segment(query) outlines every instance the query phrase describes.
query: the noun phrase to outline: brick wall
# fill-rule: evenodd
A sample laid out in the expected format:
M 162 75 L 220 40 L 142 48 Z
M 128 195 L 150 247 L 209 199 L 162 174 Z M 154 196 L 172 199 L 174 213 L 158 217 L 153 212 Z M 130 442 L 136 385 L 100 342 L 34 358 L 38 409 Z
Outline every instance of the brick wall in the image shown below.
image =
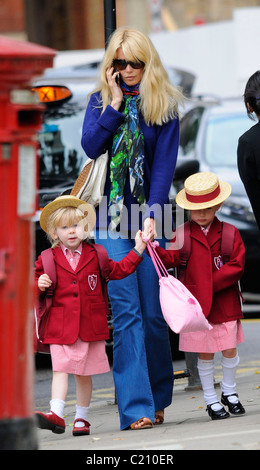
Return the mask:
M 24 0 L 0 0 L 0 34 L 13 33 L 17 33 L 24 32 L 25 28 L 24 4 Z
M 172 16 L 178 28 L 188 27 L 195 24 L 201 20 L 206 23 L 211 22 L 223 21 L 232 19 L 232 13 L 234 8 L 249 7 L 254 7 L 259 6 L 259 0 L 173 0 L 164 0 L 165 5 Z
M 0 34 L 14 34 L 26 32 L 28 40 L 62 50 L 67 49 L 104 48 L 104 23 L 103 0 L 0 0 Z M 234 8 L 256 6 L 260 6 L 260 0 L 164 0 L 164 5 L 167 10 L 168 19 L 172 19 L 177 28 L 188 27 L 197 23 L 230 20 Z M 146 0 L 116 0 L 117 18 L 117 26 L 127 25 L 136 27 L 149 34 L 150 30 L 149 11 Z

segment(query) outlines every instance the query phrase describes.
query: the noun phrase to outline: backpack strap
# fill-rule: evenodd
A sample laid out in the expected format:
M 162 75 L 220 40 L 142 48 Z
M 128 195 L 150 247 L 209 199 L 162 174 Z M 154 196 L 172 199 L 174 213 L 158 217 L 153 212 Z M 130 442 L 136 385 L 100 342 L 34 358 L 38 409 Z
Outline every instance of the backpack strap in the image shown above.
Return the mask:
M 102 245 L 98 244 L 93 244 L 91 245 L 95 250 L 97 254 L 100 270 L 103 281 L 104 279 L 107 283 L 108 281 L 108 280 L 110 272 L 109 259 L 108 254 L 106 250 Z
M 186 266 L 188 261 L 190 257 L 191 251 L 191 246 L 190 227 L 190 221 L 186 222 L 181 226 L 177 228 L 176 232 L 176 236 L 178 237 L 178 233 L 182 230 L 184 230 L 184 238 L 183 245 L 180 249 L 179 251 L 181 260 L 181 266 L 187 267 Z
M 178 278 L 183 282 L 184 277 L 185 273 L 185 269 L 190 256 L 191 250 L 190 224 L 190 222 L 187 222 L 182 226 L 178 227 L 176 230 L 176 234 L 178 237 L 178 231 L 183 230 L 184 226 L 184 240 L 183 247 L 179 250 L 181 261 L 181 263 L 178 269 Z M 233 250 L 235 233 L 235 227 L 227 222 L 222 222 L 222 227 L 221 250 L 221 257 L 224 264 L 229 261 Z
M 109 305 L 108 292 L 107 285 L 109 278 L 110 271 L 109 260 L 108 254 L 106 250 L 102 245 L 93 243 L 95 244 L 90 243 L 91 247 L 95 250 L 98 258 L 99 267 L 101 276 L 102 287 L 104 299 L 106 304 L 107 314 L 109 314 Z
M 222 231 L 221 246 L 221 255 L 223 263 L 225 263 L 229 261 L 233 250 L 235 233 L 235 227 L 227 222 L 222 222 L 223 227 Z M 184 227 L 184 241 L 183 246 L 180 250 L 181 266 L 186 266 L 191 252 L 190 223 L 189 222 L 186 222 L 183 227 Z M 179 227 L 176 231 L 178 235 Z
M 233 250 L 235 234 L 235 226 L 226 222 L 222 222 L 223 226 L 222 232 L 221 249 L 221 255 L 223 263 L 223 264 L 227 263 L 230 259 Z M 237 284 L 239 298 L 240 298 L 241 308 L 242 310 L 242 305 L 244 301 L 240 284 L 239 280 Z
M 178 232 L 184 230 L 183 234 L 184 236 L 183 245 L 179 250 L 179 251 L 181 262 L 177 269 L 177 276 L 180 281 L 183 282 L 185 277 L 185 271 L 191 252 L 191 247 L 190 226 L 190 222 L 188 221 L 176 229 L 176 236 L 178 239 Z
M 53 250 L 50 248 L 41 252 L 41 256 L 43 268 L 44 273 L 48 274 L 52 282 L 51 286 L 47 290 L 44 299 L 40 299 L 38 300 L 40 308 L 35 309 L 35 329 L 36 333 L 35 342 L 35 350 L 39 352 L 50 353 L 49 345 L 42 344 L 42 340 L 44 336 L 44 333 L 48 317 L 49 312 L 52 305 L 52 300 L 54 292 L 56 285 L 56 268 L 53 255 Z
M 232 225 L 226 222 L 222 222 L 223 227 L 222 231 L 221 248 L 221 257 L 224 264 L 228 262 L 230 259 L 233 250 L 235 233 L 235 227 Z
M 53 296 L 56 285 L 56 268 L 53 255 L 53 250 L 49 248 L 41 252 L 41 256 L 43 267 L 44 273 L 48 274 L 48 275 L 52 281 L 52 285 L 46 290 L 46 295 L 47 297 L 51 297 Z

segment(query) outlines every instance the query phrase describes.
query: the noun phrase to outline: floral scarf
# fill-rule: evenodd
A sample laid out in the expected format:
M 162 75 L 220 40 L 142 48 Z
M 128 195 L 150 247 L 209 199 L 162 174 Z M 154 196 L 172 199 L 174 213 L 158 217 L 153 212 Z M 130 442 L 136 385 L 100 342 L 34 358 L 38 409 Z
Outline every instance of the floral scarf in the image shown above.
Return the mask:
M 109 205 L 111 216 L 111 226 L 115 229 L 119 223 L 123 207 L 124 190 L 127 174 L 129 172 L 131 194 L 137 199 L 137 201 L 140 205 L 145 203 L 144 184 L 144 141 L 142 132 L 140 127 L 138 114 L 139 88 L 139 84 L 134 87 L 128 87 L 123 81 L 121 86 L 124 96 L 124 101 L 125 105 L 124 110 L 125 119 L 123 124 L 119 127 L 113 138 L 112 151 L 112 156 L 110 166 L 111 189 L 110 194 Z

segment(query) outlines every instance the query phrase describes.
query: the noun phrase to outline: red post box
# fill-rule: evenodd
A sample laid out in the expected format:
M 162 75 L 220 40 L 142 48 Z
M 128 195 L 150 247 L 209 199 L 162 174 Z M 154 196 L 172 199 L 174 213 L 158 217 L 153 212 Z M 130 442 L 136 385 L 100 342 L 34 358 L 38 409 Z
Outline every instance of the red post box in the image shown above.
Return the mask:
M 52 49 L 27 42 L 18 41 L 0 36 L 0 205 L 1 220 L 0 227 L 0 450 L 37 449 L 33 416 L 34 360 L 32 335 L 33 327 L 33 274 L 34 252 L 34 235 L 32 218 L 36 209 L 37 165 L 37 147 L 36 132 L 40 129 L 43 108 L 37 101 L 37 96 L 31 90 L 31 79 L 42 74 L 45 68 L 52 66 L 55 53 Z

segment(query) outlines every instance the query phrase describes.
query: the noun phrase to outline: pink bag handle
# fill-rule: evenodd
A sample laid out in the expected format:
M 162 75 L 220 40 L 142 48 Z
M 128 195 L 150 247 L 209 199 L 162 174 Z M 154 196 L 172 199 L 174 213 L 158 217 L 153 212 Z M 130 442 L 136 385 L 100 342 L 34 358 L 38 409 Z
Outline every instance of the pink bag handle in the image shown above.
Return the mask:
M 146 240 L 147 244 L 147 247 L 152 260 L 156 270 L 159 277 L 160 278 L 163 276 L 169 277 L 169 274 L 161 260 L 158 254 L 157 254 L 153 245 L 150 241 L 151 240 Z

